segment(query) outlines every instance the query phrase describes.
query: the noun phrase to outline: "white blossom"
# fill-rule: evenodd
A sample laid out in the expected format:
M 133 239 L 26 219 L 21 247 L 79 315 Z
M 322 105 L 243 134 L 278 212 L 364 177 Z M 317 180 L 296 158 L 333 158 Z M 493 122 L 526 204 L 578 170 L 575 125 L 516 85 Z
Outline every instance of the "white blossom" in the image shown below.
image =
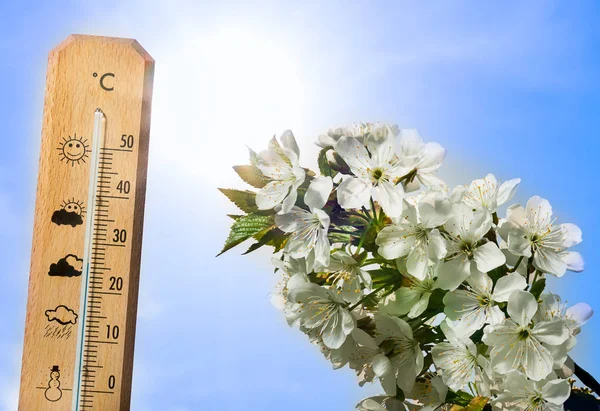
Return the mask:
M 352 176 L 346 175 L 336 191 L 339 204 L 345 209 L 368 207 L 371 198 L 379 202 L 386 214 L 390 216 L 399 216 L 402 211 L 404 192 L 403 186 L 397 183 L 402 174 L 398 167 L 398 158 L 395 152 L 395 136 L 392 128 L 387 128 L 385 133 L 369 134 L 366 138 L 364 144 L 354 137 L 341 137 L 335 147 L 335 151 L 347 164 L 353 174 Z
M 545 273 L 562 276 L 566 270 L 581 271 L 583 267 L 583 261 L 580 254 L 568 251 L 569 248 L 578 244 L 582 241 L 580 228 L 573 224 L 565 224 L 555 225 L 552 216 L 552 208 L 547 200 L 535 195 L 529 199 L 525 208 L 519 205 L 512 205 L 507 211 L 507 219 L 503 221 L 499 231 L 503 238 L 508 244 L 509 252 L 526 257 L 533 257 L 533 264 L 535 268 Z
M 390 124 L 368 123 L 358 123 L 360 124 L 355 124 L 349 127 L 340 127 L 333 129 L 329 129 L 327 133 L 319 135 L 317 145 L 323 148 L 330 147 L 334 147 L 341 137 L 351 137 L 356 138 L 359 142 L 364 143 L 366 137 L 370 134 L 378 135 L 382 133 L 387 133 L 389 128 L 393 133 L 394 135 L 398 134 L 398 126 Z
M 407 193 L 419 189 L 420 183 L 430 188 L 436 188 L 445 187 L 445 183 L 436 175 L 437 171 L 440 167 L 446 155 L 446 150 L 440 145 L 434 142 L 424 143 L 419 133 L 416 129 L 404 129 L 399 132 L 400 146 L 400 166 L 402 175 L 412 174 L 414 176 L 411 181 L 405 183 Z
M 363 285 L 369 290 L 371 287 L 371 278 L 368 272 L 362 268 L 360 264 L 347 252 L 343 250 L 339 250 L 332 254 L 329 266 L 323 270 L 328 273 L 327 281 L 334 287 L 344 300 L 352 304 L 358 302 L 363 295 Z
M 461 201 L 474 208 L 483 207 L 491 213 L 496 212 L 497 208 L 504 204 L 512 198 L 516 192 L 521 180 L 518 178 L 509 180 L 499 185 L 493 174 L 488 174 L 485 178 L 475 180 L 468 186 L 458 186 L 453 190 L 452 197 L 454 201 Z
M 434 346 L 431 351 L 434 364 L 439 368 L 441 377 L 446 385 L 453 390 L 457 391 L 465 387 L 473 379 L 476 372 L 479 371 L 478 362 L 480 357 L 478 353 L 475 345 L 470 338 L 465 338 L 457 335 L 446 323 L 442 323 L 442 329 L 448 341 L 439 343 Z
M 375 243 L 379 246 L 378 253 L 386 259 L 394 259 L 407 256 L 407 272 L 420 280 L 424 280 L 430 265 L 442 259 L 446 254 L 446 244 L 437 227 L 441 226 L 449 219 L 452 207 L 450 201 L 440 192 L 432 191 L 423 196 L 416 207 L 406 202 L 403 213 L 394 224 L 386 227 L 379 233 Z
M 468 336 L 480 329 L 486 324 L 497 324 L 503 321 L 505 316 L 496 303 L 506 302 L 513 291 L 526 289 L 527 283 L 520 273 L 512 273 L 500 278 L 494 287 L 492 280 L 486 273 L 474 272 L 466 280 L 467 288 L 450 292 L 445 295 L 443 301 L 445 307 L 444 311 L 448 318 L 453 321 L 452 326 L 458 333 Z
M 563 411 L 563 404 L 569 396 L 571 391 L 571 386 L 568 380 L 558 379 L 552 376 L 553 379 L 547 378 L 538 382 L 527 379 L 525 375 L 517 371 L 512 371 L 507 377 L 503 387 L 505 391 L 496 398 L 494 404 L 502 406 L 502 410 L 543 411 Z
M 380 312 L 391 315 L 406 315 L 410 318 L 415 318 L 421 315 L 428 307 L 430 297 L 433 292 L 435 282 L 434 269 L 431 268 L 423 281 L 413 277 L 406 277 L 404 285 L 379 303 L 379 308 Z
M 483 342 L 492 348 L 491 355 L 492 365 L 495 371 L 504 374 L 516 369 L 525 373 L 531 380 L 538 381 L 546 377 L 552 371 L 554 360 L 552 353 L 544 344 L 556 346 L 565 342 L 569 336 L 568 331 L 561 320 L 541 321 L 532 325 L 532 321 L 538 309 L 538 305 L 533 295 L 525 291 L 516 290 L 509 296 L 507 311 L 511 318 L 505 319 L 501 324 L 485 326 L 484 331 Z
M 305 202 L 310 208 L 310 212 L 295 205 L 288 213 L 275 215 L 275 222 L 278 228 L 287 233 L 291 233 L 284 250 L 293 258 L 306 258 L 313 259 L 317 268 L 328 266 L 330 261 L 330 243 L 327 236 L 330 223 L 330 216 L 320 208 L 324 206 L 332 187 L 333 183 L 330 177 L 317 177 L 310 185 L 305 196 Z
M 343 301 L 337 297 L 336 293 L 330 290 L 313 283 L 296 283 L 293 288 L 289 288 L 288 292 L 289 306 L 285 308 L 290 312 L 291 316 L 295 317 L 300 325 L 308 329 L 315 329 L 319 332 L 324 344 L 328 347 L 334 349 L 340 348 L 345 341 L 347 336 L 354 330 L 355 324 L 355 320 L 351 313 L 346 309 Z
M 423 368 L 423 354 L 418 343 L 413 337 L 413 333 L 411 327 L 404 321 L 396 317 L 380 314 L 375 317 L 376 328 L 379 335 L 378 340 L 380 346 L 383 343 L 390 348 L 390 352 L 386 355 L 380 354 L 374 357 L 373 362 L 373 369 L 375 373 L 380 379 L 383 387 L 388 395 L 395 395 L 397 386 L 401 388 L 405 393 L 412 391 L 417 376 Z
M 298 187 L 303 184 L 306 175 L 305 171 L 299 164 L 299 149 L 291 130 L 286 130 L 280 138 L 282 144 L 281 147 L 275 138 L 272 139 L 268 149 L 259 153 L 256 165 L 269 182 L 256 193 L 256 201 L 257 207 L 261 210 L 265 210 L 272 209 L 276 206 L 281 204 L 281 213 L 286 213 L 290 211 L 296 202 Z
M 565 343 L 565 348 L 568 352 L 576 345 L 576 335 L 578 335 L 583 325 L 593 316 L 593 310 L 587 303 L 579 303 L 567 308 L 566 304 L 558 295 L 551 293 L 541 294 L 541 300 L 539 309 L 536 317 L 542 321 L 551 321 L 557 319 L 562 320 L 569 333 L 570 337 Z
M 452 216 L 444 225 L 447 235 L 447 256 L 440 269 L 437 284 L 440 289 L 455 290 L 471 273 L 478 272 L 486 273 L 504 264 L 507 259 L 494 242 L 488 241 L 482 241 L 492 226 L 492 220 L 490 214 L 483 208 L 474 209 L 466 204 L 458 203 L 452 206 Z
M 418 378 L 412 391 L 406 396 L 410 399 L 405 402 L 409 410 L 430 411 L 437 411 L 445 402 L 448 391 L 448 388 L 440 377 L 433 375 L 426 375 L 426 376 Z

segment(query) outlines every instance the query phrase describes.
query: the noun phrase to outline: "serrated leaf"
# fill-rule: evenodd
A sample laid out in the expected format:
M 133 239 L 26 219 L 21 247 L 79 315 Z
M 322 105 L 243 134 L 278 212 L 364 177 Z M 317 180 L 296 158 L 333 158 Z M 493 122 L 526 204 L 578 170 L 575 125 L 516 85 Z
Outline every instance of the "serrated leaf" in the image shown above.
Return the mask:
M 218 255 L 220 255 L 251 237 L 263 234 L 275 227 L 273 216 L 267 216 L 254 214 L 250 214 L 236 219 L 233 223 L 228 237 L 222 250 Z
M 269 181 L 264 177 L 262 173 L 256 166 L 252 165 L 239 165 L 237 166 L 233 166 L 233 168 L 243 181 L 252 186 L 256 188 L 263 188 Z
M 258 208 L 255 201 L 256 193 L 246 190 L 225 189 L 219 188 L 222 193 L 239 208 L 243 211 L 247 213 L 252 213 L 259 212 Z
M 236 220 L 244 216 L 244 215 L 227 214 L 227 216 L 234 220 Z
M 270 230 L 263 234 L 254 236 L 255 238 L 259 237 L 257 242 L 251 245 L 246 252 L 243 253 L 244 255 L 252 252 L 265 245 L 269 245 L 275 247 L 275 252 L 279 251 L 281 244 L 285 243 L 287 237 L 284 232 L 273 226 Z

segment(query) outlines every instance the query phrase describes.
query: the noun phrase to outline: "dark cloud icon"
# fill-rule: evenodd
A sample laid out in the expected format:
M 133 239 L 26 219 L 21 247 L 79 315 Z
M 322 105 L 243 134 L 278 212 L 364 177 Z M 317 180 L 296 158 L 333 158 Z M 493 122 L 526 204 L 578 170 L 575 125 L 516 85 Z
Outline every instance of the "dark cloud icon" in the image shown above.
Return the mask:
M 49 322 L 55 321 L 62 325 L 72 324 L 76 324 L 78 315 L 71 309 L 64 305 L 59 305 L 53 310 L 46 310 L 45 314 Z
M 61 205 L 61 209 L 55 211 L 52 215 L 51 221 L 58 225 L 69 225 L 73 227 L 83 224 L 83 220 L 82 216 L 85 211 L 82 202 L 77 201 L 76 202 L 74 198 L 68 201 L 64 201 Z
M 82 264 L 83 260 L 72 254 L 68 254 L 68 255 L 61 259 L 56 263 L 51 264 L 48 274 L 50 276 L 73 277 L 82 275 Z

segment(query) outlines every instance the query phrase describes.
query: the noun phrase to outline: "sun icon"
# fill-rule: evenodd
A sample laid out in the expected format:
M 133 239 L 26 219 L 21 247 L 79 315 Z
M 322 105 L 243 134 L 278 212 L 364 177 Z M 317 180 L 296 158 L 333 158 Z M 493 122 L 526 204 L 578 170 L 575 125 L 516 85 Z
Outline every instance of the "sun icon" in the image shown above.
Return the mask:
M 66 160 L 67 164 L 70 162 L 72 166 L 81 162 L 86 162 L 85 160 L 88 156 L 88 151 L 89 145 L 87 145 L 87 139 L 85 140 L 81 137 L 77 138 L 75 134 L 74 137 L 70 137 L 68 139 L 63 137 L 63 141 L 59 144 L 58 150 L 60 151 L 60 160 L 62 161 Z
M 74 197 L 73 199 L 69 200 L 63 200 L 62 205 L 61 203 L 61 208 L 68 212 L 76 213 L 76 214 L 81 216 L 81 215 L 86 212 L 83 206 L 83 202 L 79 201 L 75 201 Z

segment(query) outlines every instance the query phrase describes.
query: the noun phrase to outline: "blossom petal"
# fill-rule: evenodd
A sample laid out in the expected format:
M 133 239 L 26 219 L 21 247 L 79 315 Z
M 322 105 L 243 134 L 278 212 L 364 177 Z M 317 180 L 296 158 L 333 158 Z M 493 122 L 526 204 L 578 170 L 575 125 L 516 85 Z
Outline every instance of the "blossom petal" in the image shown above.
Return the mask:
M 528 338 L 526 348 L 516 355 L 518 360 L 521 353 L 521 363 L 525 369 L 525 373 L 530 380 L 538 381 L 548 376 L 552 371 L 554 363 L 553 357 L 549 350 L 534 339 Z
M 292 187 L 292 188 L 287 196 L 283 201 L 281 205 L 281 209 L 278 214 L 284 214 L 289 212 L 294 206 L 297 199 L 297 193 L 296 189 Z
M 356 327 L 352 330 L 351 335 L 355 342 L 361 346 L 374 350 L 378 350 L 379 348 L 375 340 L 367 333 L 361 329 Z
M 381 311 L 393 315 L 406 315 L 411 309 L 420 299 L 420 294 L 417 290 L 407 287 L 402 287 L 395 292 L 392 298 L 387 299 L 380 307 Z
M 452 205 L 445 195 L 438 191 L 434 191 L 426 194 L 421 200 L 418 205 L 419 215 L 422 225 L 427 228 L 433 228 L 441 226 L 449 219 L 452 209 Z
M 282 147 L 288 157 L 292 158 L 296 157 L 291 161 L 296 163 L 299 157 L 300 153 L 297 143 L 293 134 L 291 130 L 287 130 L 281 135 L 280 140 L 282 144 Z M 290 153 L 294 154 L 290 156 Z
M 331 177 L 317 176 L 310 184 L 306 192 L 304 199 L 305 204 L 310 207 L 319 209 L 323 208 L 326 203 L 333 188 L 333 181 Z
M 330 261 L 330 244 L 327 235 L 327 230 L 323 229 L 320 229 L 317 237 L 314 249 L 315 255 L 315 262 L 318 268 L 324 268 L 328 266 Z
M 397 217 L 401 215 L 403 209 L 404 189 L 401 184 L 395 185 L 390 182 L 383 182 L 373 188 L 373 193 L 374 197 L 379 203 L 387 215 L 391 217 Z
M 419 154 L 420 160 L 416 167 L 426 173 L 430 173 L 436 170 L 440 167 L 444 160 L 446 155 L 446 149 L 439 144 L 434 142 L 429 142 L 424 145 L 421 149 Z
M 270 182 L 264 187 L 257 192 L 255 201 L 257 206 L 260 210 L 268 210 L 273 208 L 284 200 L 290 191 L 290 187 L 292 186 L 292 182 L 275 180 Z
M 378 253 L 385 258 L 390 260 L 407 255 L 410 251 L 416 240 L 416 236 L 408 236 L 406 229 L 400 226 L 392 225 L 386 227 L 380 231 L 376 239 L 376 244 L 379 246 Z
M 467 280 L 468 283 L 475 292 L 481 296 L 486 296 L 491 294 L 493 283 L 492 279 L 484 272 L 476 271 L 478 272 L 472 272 L 470 277 Z
M 445 294 L 443 298 L 444 308 L 444 312 L 450 320 L 458 320 L 465 315 L 477 310 L 479 306 L 478 296 L 474 293 L 464 290 L 456 290 Z
M 551 224 L 552 220 L 552 208 L 548 200 L 542 198 L 538 196 L 532 196 L 528 201 L 526 206 L 526 210 L 527 216 L 530 222 L 539 226 L 547 226 Z
M 462 255 L 449 261 L 442 263 L 438 273 L 438 277 L 435 284 L 437 288 L 440 288 L 446 290 L 454 290 L 470 275 L 471 269 L 471 263 L 467 260 L 463 260 Z
M 564 233 L 563 246 L 566 247 L 571 247 L 581 243 L 582 239 L 582 233 L 580 228 L 574 224 L 569 223 L 565 223 L 560 225 L 560 226 Z
M 440 178 L 432 172 L 417 172 L 417 178 L 422 184 L 431 189 L 441 190 L 445 190 L 447 186 L 445 182 Z
M 395 136 L 391 133 L 383 133 L 381 134 L 370 134 L 367 138 L 366 143 L 368 150 L 371 155 L 371 163 L 375 166 L 387 166 L 396 158 L 395 149 Z
M 559 345 L 565 342 L 569 337 L 568 329 L 566 328 L 562 319 L 558 319 L 550 321 L 543 321 L 536 324 L 531 333 L 540 341 L 552 345 Z
M 584 269 L 584 262 L 583 258 L 580 253 L 572 251 L 561 252 L 560 255 L 561 259 L 567 264 L 567 270 L 575 272 L 582 272 Z
M 559 277 L 563 276 L 567 269 L 567 264 L 561 259 L 559 254 L 554 251 L 544 247 L 538 248 L 534 254 L 533 263 L 535 267 L 543 272 L 555 275 Z
M 488 242 L 476 248 L 473 253 L 475 262 L 476 262 L 478 270 L 484 272 L 488 272 L 502 265 L 506 262 L 506 258 L 495 243 L 491 242 Z
M 507 208 L 506 215 L 507 215 L 506 219 L 514 226 L 518 228 L 523 228 L 527 223 L 527 215 L 526 211 L 524 207 L 518 204 L 515 204 Z
M 539 308 L 536 299 L 531 293 L 519 290 L 515 290 L 508 299 L 508 305 L 507 310 L 510 317 L 520 325 L 524 327 L 528 326 L 531 320 Z
M 416 156 L 419 152 L 424 144 L 422 138 L 419 133 L 417 129 L 403 129 L 399 131 L 398 137 L 400 140 L 400 150 L 402 157 L 407 157 Z
M 567 308 L 565 317 L 575 322 L 577 326 L 582 326 L 591 318 L 593 314 L 593 310 L 588 304 L 584 303 L 578 303 L 571 307 Z
M 428 253 L 428 249 L 426 244 L 421 244 L 421 245 L 412 249 L 408 255 L 406 262 L 406 268 L 408 273 L 422 281 L 424 280 L 427 274 L 429 263 Z
M 440 233 L 438 229 L 432 229 L 429 234 L 429 247 L 430 255 L 433 255 L 436 259 L 440 260 L 446 256 L 447 252 L 446 242 Z
M 372 187 L 371 182 L 355 177 L 346 177 L 340 184 L 337 189 L 337 198 L 340 205 L 343 209 L 359 208 L 363 206 L 367 206 L 371 197 Z
M 520 274 L 515 272 L 502 277 L 498 280 L 495 286 L 493 294 L 493 299 L 498 302 L 506 302 L 509 298 L 513 291 L 518 290 L 524 290 L 527 286 L 527 282 L 524 277 Z
M 547 401 L 553 404 L 557 405 L 561 405 L 567 400 L 570 395 L 571 390 L 571 386 L 568 380 L 557 379 L 547 382 L 542 389 L 542 398 Z
M 521 181 L 520 177 L 503 182 L 500 186 L 498 190 L 496 201 L 497 201 L 497 206 L 500 206 L 512 199 L 516 192 Z
M 519 228 L 514 229 L 508 228 L 507 240 L 508 246 L 509 251 L 514 254 L 529 257 L 531 256 L 531 243 L 526 235 L 525 231 Z M 510 225 L 510 223 L 501 225 L 503 230 L 506 225 Z
M 378 377 L 389 375 L 392 371 L 392 366 L 391 362 L 388 357 L 382 354 L 378 354 L 374 356 L 372 362 L 373 366 L 373 370 Z
M 427 309 L 429 304 L 429 300 L 431 293 L 424 293 L 418 301 L 413 305 L 408 314 L 409 319 L 410 318 L 415 318 L 419 316 Z
M 364 177 L 365 170 L 371 167 L 370 157 L 366 148 L 360 141 L 353 137 L 342 136 L 335 146 L 336 153 L 342 157 L 342 158 L 350 168 L 354 174 L 360 177 Z

